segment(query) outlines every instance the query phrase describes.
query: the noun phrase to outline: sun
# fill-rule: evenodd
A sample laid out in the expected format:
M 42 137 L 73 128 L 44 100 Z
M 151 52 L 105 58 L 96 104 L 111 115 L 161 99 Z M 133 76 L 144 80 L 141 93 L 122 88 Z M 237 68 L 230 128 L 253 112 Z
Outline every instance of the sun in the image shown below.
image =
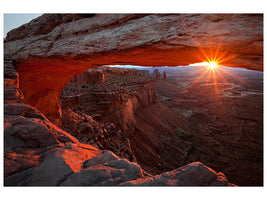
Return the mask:
M 210 61 L 208 62 L 204 62 L 191 64 L 188 66 L 201 66 L 206 67 L 211 70 L 215 70 L 219 65 L 218 66 L 218 62 L 214 61 Z
M 207 62 L 207 67 L 210 69 L 215 69 L 217 66 L 218 68 L 218 66 L 217 62 L 213 61 L 209 62 Z

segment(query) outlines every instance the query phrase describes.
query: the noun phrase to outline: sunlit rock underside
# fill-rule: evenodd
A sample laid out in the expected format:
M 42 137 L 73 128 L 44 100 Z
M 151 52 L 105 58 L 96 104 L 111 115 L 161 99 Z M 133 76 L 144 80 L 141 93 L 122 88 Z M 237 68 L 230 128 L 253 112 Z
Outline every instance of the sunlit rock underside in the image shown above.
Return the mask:
M 6 60 L 13 60 L 20 75 L 20 87 L 28 103 L 37 108 L 56 124 L 60 125 L 61 115 L 59 101 L 60 93 L 74 74 L 81 73 L 89 68 L 110 64 L 129 64 L 145 66 L 171 66 L 184 65 L 201 61 L 205 59 L 205 55 L 211 56 L 217 54 L 223 60 L 222 64 L 229 66 L 235 66 L 258 70 L 263 70 L 263 42 L 262 15 L 200 15 L 196 14 L 178 15 L 171 14 L 167 15 L 140 15 L 118 14 L 74 15 L 46 14 L 20 27 L 9 32 L 4 44 L 4 56 Z
M 101 151 L 92 146 L 79 143 L 77 139 L 58 128 L 61 124 L 61 116 L 60 93 L 69 82 L 74 74 L 81 73 L 89 68 L 110 64 L 131 64 L 147 66 L 170 66 L 183 65 L 198 62 L 203 58 L 200 49 L 206 52 L 214 52 L 218 49 L 221 55 L 227 59 L 222 64 L 258 70 L 263 70 L 263 15 L 201 15 L 195 14 L 169 15 L 95 14 L 81 14 L 73 15 L 47 14 L 37 18 L 31 22 L 9 32 L 4 44 L 4 148 L 5 170 L 5 185 L 230 185 L 223 174 L 217 173 L 200 163 L 193 163 L 179 169 L 153 177 L 144 171 L 136 164 L 120 158 L 110 152 Z

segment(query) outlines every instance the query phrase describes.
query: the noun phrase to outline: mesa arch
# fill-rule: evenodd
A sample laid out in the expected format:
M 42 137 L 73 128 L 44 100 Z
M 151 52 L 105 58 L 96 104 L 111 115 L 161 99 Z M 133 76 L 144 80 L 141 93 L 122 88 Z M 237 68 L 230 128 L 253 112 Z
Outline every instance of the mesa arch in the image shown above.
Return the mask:
M 133 14 L 76 14 L 72 15 L 68 14 L 61 15 L 57 14 L 45 14 L 31 22 L 9 32 L 4 44 L 4 58 L 6 62 L 13 61 L 13 66 L 19 74 L 19 83 L 14 87 L 21 90 L 26 102 L 39 110 L 48 117 L 50 121 L 60 126 L 61 117 L 60 110 L 60 93 L 74 74 L 81 73 L 89 68 L 105 65 L 116 64 L 128 64 L 146 66 L 169 66 L 186 65 L 200 61 L 203 57 L 203 51 L 210 56 L 219 49 L 219 55 L 230 58 L 221 64 L 234 67 L 243 67 L 250 69 L 263 71 L 263 15 L 259 14 L 164 14 L 157 15 Z

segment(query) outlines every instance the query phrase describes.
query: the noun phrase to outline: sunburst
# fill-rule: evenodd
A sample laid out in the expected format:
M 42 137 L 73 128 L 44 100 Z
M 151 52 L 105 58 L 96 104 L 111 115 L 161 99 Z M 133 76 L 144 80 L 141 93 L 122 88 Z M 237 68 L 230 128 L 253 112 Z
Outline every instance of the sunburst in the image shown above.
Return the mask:
M 219 79 L 226 83 L 227 83 L 227 79 L 222 75 L 225 74 L 229 75 L 233 78 L 237 78 L 240 82 L 240 77 L 238 77 L 222 67 L 227 62 L 236 56 L 236 55 L 230 53 L 226 51 L 221 51 L 221 41 L 219 41 L 217 47 L 215 48 L 206 48 L 208 47 L 203 48 L 203 46 L 195 39 L 193 39 L 193 41 L 197 47 L 197 49 L 195 52 L 195 56 L 199 59 L 198 63 L 191 64 L 188 66 L 198 66 L 201 68 L 197 71 L 202 73 L 198 76 L 196 78 L 192 83 L 193 84 L 199 83 L 199 81 L 205 77 L 208 79 L 206 81 L 212 80 L 214 87 L 214 93 L 217 99 L 220 99 L 220 91 L 218 81 L 220 81 L 216 79 Z

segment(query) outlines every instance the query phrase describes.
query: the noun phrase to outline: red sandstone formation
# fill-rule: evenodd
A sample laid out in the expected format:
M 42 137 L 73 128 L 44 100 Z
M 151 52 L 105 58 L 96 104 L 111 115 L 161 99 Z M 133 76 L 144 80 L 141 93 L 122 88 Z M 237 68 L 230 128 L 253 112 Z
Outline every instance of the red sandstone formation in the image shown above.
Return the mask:
M 110 64 L 133 64 L 147 66 L 174 66 L 199 62 L 202 56 L 198 48 L 200 43 L 205 52 L 209 50 L 215 52 L 220 43 L 220 55 L 232 57 L 222 64 L 233 66 L 238 66 L 258 70 L 263 70 L 263 36 L 262 15 L 199 15 L 195 14 L 169 15 L 149 15 L 109 14 L 68 15 L 46 14 L 8 33 L 4 46 L 4 89 L 5 117 L 4 121 L 5 185 L 110 185 L 127 184 L 131 181 L 137 180 L 148 185 L 153 185 L 149 174 L 144 173 L 137 164 L 119 158 L 111 153 L 106 153 L 92 146 L 79 143 L 77 139 L 55 126 L 50 121 L 60 126 L 61 118 L 60 93 L 69 82 L 73 75 L 81 73 L 89 68 Z M 200 168 L 197 173 L 189 173 L 179 176 L 182 172 L 177 171 L 154 178 L 155 184 L 170 185 L 176 184 L 187 185 L 229 185 L 225 177 L 212 171 L 200 164 L 192 164 L 194 168 Z M 144 113 L 143 116 L 152 117 L 151 113 Z M 143 140 L 136 135 L 135 140 Z M 190 172 L 190 167 L 182 170 Z M 129 106 L 126 101 L 125 107 Z
M 20 83 L 21 88 L 28 103 L 42 111 L 50 120 L 59 125 L 61 116 L 59 106 L 59 94 L 74 74 L 81 73 L 89 68 L 109 64 L 132 64 L 144 66 L 171 66 L 184 65 L 202 61 L 204 51 L 208 54 L 216 52 L 219 47 L 219 55 L 225 58 L 232 58 L 222 63 L 228 66 L 244 67 L 257 70 L 263 70 L 263 36 L 262 15 L 219 15 L 193 14 L 177 15 L 173 14 L 165 15 L 143 15 L 115 14 L 81 16 L 77 15 L 48 15 L 42 16 L 23 26 L 8 33 L 4 46 L 5 52 L 5 59 L 17 61 L 17 69 L 21 76 Z M 43 74 L 42 84 L 35 88 L 39 79 L 39 74 Z M 60 79 L 55 82 L 55 78 Z M 42 102 L 37 101 L 41 98 Z
M 152 77 L 157 80 L 159 80 L 161 77 L 161 75 L 158 69 L 155 69 L 152 74 Z
M 164 70 L 163 75 L 163 80 L 167 80 L 166 70 L 165 72 Z
M 205 52 L 210 52 L 210 48 L 215 51 L 220 44 L 220 52 L 226 52 L 230 55 L 236 56 L 227 62 L 231 66 L 238 66 L 262 70 L 262 48 L 263 38 L 262 15 L 257 15 L 253 14 L 249 15 L 235 14 L 231 15 L 215 14 L 166 14 L 158 15 L 152 14 L 148 15 L 120 14 L 99 14 L 86 18 L 80 15 L 48 15 L 42 16 L 23 26 L 8 33 L 5 44 L 5 54 L 6 58 L 12 58 L 18 60 L 27 60 L 31 57 L 48 58 L 74 58 L 88 62 L 88 65 L 97 64 L 129 63 L 140 65 L 152 65 L 154 66 L 188 64 L 199 62 L 199 56 L 195 55 L 199 43 Z M 97 60 L 95 55 L 99 55 Z
M 73 76 L 70 83 L 73 84 L 82 84 L 82 83 L 86 84 L 103 83 L 105 82 L 105 78 L 104 74 L 102 70 L 94 70 L 93 72 L 89 73 L 88 71 L 81 74 L 77 74 Z

